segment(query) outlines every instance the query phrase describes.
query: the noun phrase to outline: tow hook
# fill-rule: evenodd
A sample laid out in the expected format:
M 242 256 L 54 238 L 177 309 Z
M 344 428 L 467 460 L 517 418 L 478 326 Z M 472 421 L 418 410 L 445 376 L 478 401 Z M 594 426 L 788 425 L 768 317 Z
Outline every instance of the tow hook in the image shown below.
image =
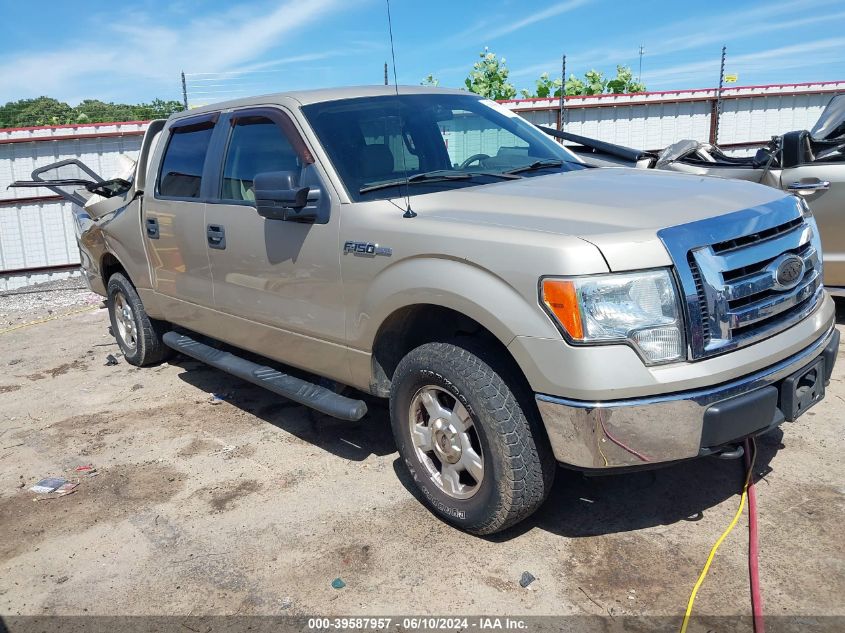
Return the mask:
M 745 453 L 744 449 L 742 445 L 736 445 L 732 447 L 727 446 L 719 452 L 714 454 L 714 456 L 720 459 L 729 460 L 737 459 L 742 457 Z

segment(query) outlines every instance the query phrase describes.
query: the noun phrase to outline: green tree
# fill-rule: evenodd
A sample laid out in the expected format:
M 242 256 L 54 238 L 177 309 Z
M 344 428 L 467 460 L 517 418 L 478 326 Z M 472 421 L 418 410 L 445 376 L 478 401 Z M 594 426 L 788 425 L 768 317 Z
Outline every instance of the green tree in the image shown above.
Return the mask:
M 92 99 L 88 99 L 83 101 L 74 108 L 78 118 L 82 121 L 87 122 L 102 122 L 135 120 L 132 106 L 102 102 L 103 101 Z
M 568 96 L 576 96 L 585 94 L 585 82 L 574 75 L 570 75 L 565 82 L 565 94 Z
M 551 80 L 548 73 L 543 73 L 535 82 L 536 88 L 534 93 L 522 88 L 521 92 L 524 98 L 537 98 L 560 97 L 561 80 L 557 79 Z
M 131 104 L 118 104 L 92 99 L 85 100 L 74 107 L 49 97 L 43 96 L 33 99 L 25 99 L 7 103 L 0 107 L 0 128 L 82 123 L 111 122 L 164 118 L 184 108 L 179 101 L 156 99 L 149 103 Z
M 142 103 L 134 107 L 139 120 L 143 120 L 157 118 L 165 118 L 176 112 L 184 111 L 184 106 L 180 101 L 172 100 L 163 100 L 158 98 L 149 103 Z
M 516 95 L 516 90 L 512 84 L 507 81 L 509 73 L 505 58 L 500 59 L 486 47 L 479 55 L 480 61 L 476 62 L 465 80 L 466 88 L 472 92 L 493 100 L 510 99 Z
M 432 75 L 434 74 L 428 74 L 420 83 L 420 85 L 425 86 L 435 86 L 433 87 L 439 86 L 439 80 Z
M 621 65 L 617 65 L 617 76 L 607 82 L 607 91 L 614 94 L 621 94 L 645 92 L 646 88 L 644 84 L 634 80 L 630 67 Z
M 607 84 L 607 80 L 602 72 L 592 69 L 584 74 L 584 79 L 585 77 L 584 88 L 582 94 L 587 95 L 596 95 L 606 92 Z
M 18 127 L 48 125 L 58 125 L 72 123 L 74 118 L 73 109 L 67 104 L 45 96 L 32 99 L 25 99 L 7 103 L 0 107 L 0 127 Z
M 608 80 L 602 72 L 593 69 L 585 73 L 583 79 L 571 74 L 566 80 L 564 88 L 566 96 L 586 96 L 606 93 L 623 94 L 641 92 L 646 90 L 645 85 L 634 80 L 630 67 L 618 65 L 616 77 Z M 526 98 L 541 98 L 553 96 L 560 96 L 560 79 L 550 80 L 547 72 L 543 73 L 536 82 L 536 90 L 532 92 L 524 89 L 520 92 Z

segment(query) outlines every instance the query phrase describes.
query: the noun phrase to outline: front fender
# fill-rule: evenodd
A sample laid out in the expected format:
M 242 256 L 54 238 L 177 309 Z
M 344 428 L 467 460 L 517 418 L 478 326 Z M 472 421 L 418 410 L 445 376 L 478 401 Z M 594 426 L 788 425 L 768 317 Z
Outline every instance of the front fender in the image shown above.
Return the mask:
M 148 290 L 152 288 L 150 272 L 141 224 L 141 198 L 135 198 L 123 207 L 115 211 L 113 215 L 102 221 L 101 225 L 106 248 L 121 263 L 133 284 L 138 289 Z
M 425 256 L 405 259 L 382 270 L 368 286 L 359 305 L 350 307 L 348 339 L 352 347 L 370 352 L 380 327 L 390 315 L 402 308 L 413 305 L 428 304 L 452 309 L 474 320 L 487 329 L 506 346 L 517 336 L 558 337 L 557 330 L 539 306 L 535 287 L 519 291 L 502 278 L 468 261 L 443 257 Z

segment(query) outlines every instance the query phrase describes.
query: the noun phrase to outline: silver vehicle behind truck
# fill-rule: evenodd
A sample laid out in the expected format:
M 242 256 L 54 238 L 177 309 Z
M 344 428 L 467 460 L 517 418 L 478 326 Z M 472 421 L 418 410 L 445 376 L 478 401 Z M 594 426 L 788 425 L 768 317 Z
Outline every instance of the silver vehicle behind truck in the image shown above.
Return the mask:
M 391 423 L 400 455 L 433 513 L 466 530 L 483 535 L 504 529 L 536 511 L 549 493 L 558 463 L 597 472 L 652 466 L 713 454 L 739 455 L 741 441 L 795 419 L 824 397 L 839 345 L 832 302 L 823 290 L 820 236 L 804 201 L 773 188 L 742 182 L 630 169 L 592 169 L 536 128 L 495 103 L 465 92 L 415 87 L 364 87 L 270 95 L 198 108 L 149 125 L 134 173 L 107 181 L 68 162 L 36 170 L 32 184 L 47 185 L 85 206 L 77 214 L 84 274 L 92 290 L 107 297 L 113 330 L 127 361 L 138 366 L 159 362 L 174 349 L 336 417 L 359 421 L 367 406 L 343 385 L 390 400 Z
M 540 128 L 564 141 L 587 163 L 598 166 L 628 166 L 758 182 L 802 197 L 810 207 L 820 230 L 826 259 L 824 281 L 827 291 L 834 296 L 845 297 L 845 149 L 845 95 L 837 95 L 830 100 L 812 129 L 791 131 L 775 137 L 752 156 L 728 156 L 714 145 L 693 140 L 678 141 L 659 152 L 642 151 L 547 128 Z

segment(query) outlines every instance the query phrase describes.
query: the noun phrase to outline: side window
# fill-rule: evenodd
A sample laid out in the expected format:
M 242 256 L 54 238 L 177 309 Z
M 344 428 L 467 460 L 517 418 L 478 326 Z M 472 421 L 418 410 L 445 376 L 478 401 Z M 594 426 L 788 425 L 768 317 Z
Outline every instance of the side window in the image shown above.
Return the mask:
M 200 124 L 173 128 L 163 159 L 159 177 L 158 194 L 162 196 L 192 198 L 198 198 L 200 194 L 202 175 L 208 147 L 214 127 L 214 122 L 205 122 Z
M 292 171 L 298 174 L 302 166 L 296 151 L 287 139 L 279 125 L 264 116 L 250 116 L 236 119 L 234 125 L 225 158 L 221 191 L 221 198 L 225 200 L 255 201 L 253 183 L 255 174 L 278 171 Z

